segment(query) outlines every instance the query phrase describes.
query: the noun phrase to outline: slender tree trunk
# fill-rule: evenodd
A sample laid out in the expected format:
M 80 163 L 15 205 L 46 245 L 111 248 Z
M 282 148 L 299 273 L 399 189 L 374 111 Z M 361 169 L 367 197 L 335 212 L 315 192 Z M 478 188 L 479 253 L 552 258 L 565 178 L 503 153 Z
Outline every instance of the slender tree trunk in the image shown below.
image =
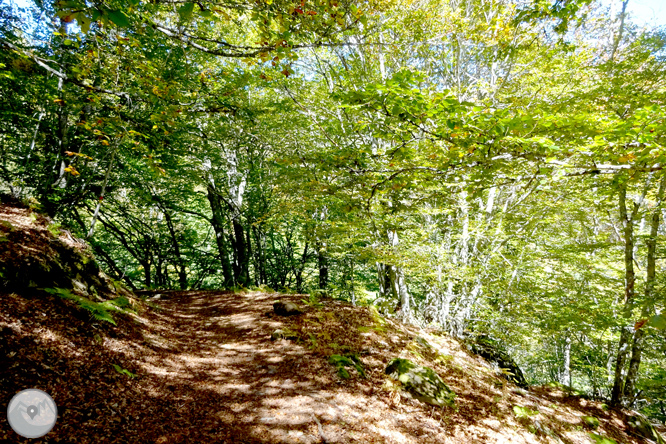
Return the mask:
M 379 296 L 384 299 L 388 297 L 390 293 L 390 280 L 388 274 L 388 268 L 390 267 L 385 264 L 381 263 L 376 263 L 377 271 L 379 291 Z
M 58 113 L 58 135 L 59 151 L 58 155 L 59 163 L 57 175 L 59 175 L 53 185 L 61 188 L 65 188 L 67 184 L 65 168 L 67 167 L 67 163 L 65 159 L 65 152 L 68 148 L 68 118 L 69 116 L 65 100 L 63 79 L 59 79 L 58 85 L 58 89 L 60 93 L 61 107 Z
M 560 381 L 561 383 L 571 387 L 572 386 L 571 367 L 571 338 L 567 335 L 563 350 L 563 364 L 561 376 Z
M 37 123 L 34 130 L 30 145 L 24 159 L 23 166 L 23 170 L 21 174 L 21 183 L 14 189 L 12 189 L 12 194 L 18 199 L 22 197 L 25 186 L 23 182 L 25 178 L 28 174 L 28 165 L 36 144 L 36 140 L 38 135 L 41 122 L 45 114 L 44 112 L 40 112 L 39 114 Z
M 139 263 L 143 266 L 144 272 L 144 284 L 146 288 L 150 289 L 152 286 L 151 265 L 152 264 L 148 261 L 143 261 Z
M 657 196 L 657 202 L 650 223 L 650 237 L 646 240 L 647 248 L 647 270 L 646 283 L 644 292 L 645 298 L 641 313 L 641 318 L 647 318 L 652 308 L 654 295 L 654 288 L 656 276 L 656 250 L 658 230 L 660 222 L 661 210 L 664 192 L 664 187 L 666 179 L 666 174 L 661 180 Z M 634 391 L 640 365 L 642 352 L 644 345 L 645 328 L 640 328 L 634 332 L 629 367 L 624 386 L 624 395 L 625 399 L 634 399 Z
M 399 314 L 403 321 L 408 323 L 412 321 L 413 317 L 411 303 L 411 298 L 406 285 L 403 268 L 395 265 L 389 265 L 388 275 L 389 279 L 389 288 L 394 298 L 398 300 Z M 388 233 L 389 243 L 391 247 L 396 248 L 400 242 L 396 231 L 390 230 Z
M 294 271 L 296 282 L 296 289 L 297 293 L 303 293 L 303 274 L 307 261 L 309 254 L 309 244 L 307 241 L 304 246 L 304 249 L 297 267 Z
M 91 223 L 90 228 L 87 234 L 86 239 L 91 238 L 94 232 L 94 228 L 100 213 L 102 203 L 105 196 L 106 190 L 111 172 L 113 168 L 116 152 L 121 141 L 118 141 L 112 152 L 102 186 L 100 194 L 98 197 L 98 202 L 95 209 Z
M 240 216 L 238 216 L 232 220 L 234 232 L 234 239 L 233 244 L 236 261 L 234 272 L 234 275 L 236 283 L 242 286 L 247 286 L 249 283 L 249 259 L 245 237 L 245 232 L 243 227 L 239 220 Z
M 233 271 L 229 256 L 229 250 L 225 232 L 225 227 L 226 223 L 223 212 L 221 200 L 212 184 L 209 183 L 207 196 L 211 207 L 212 215 L 211 223 L 216 235 L 216 242 L 221 263 L 225 287 L 230 287 L 235 284 Z
M 157 260 L 155 270 L 156 274 L 155 277 L 155 281 L 157 288 L 166 288 L 166 282 L 165 275 L 169 271 L 165 268 L 163 271 L 164 259 L 161 253 L 158 249 L 157 251 Z
M 607 342 L 607 359 L 606 363 L 607 379 L 607 384 L 610 385 L 614 382 L 613 375 L 613 341 L 609 339 Z
M 358 304 L 357 303 L 355 291 L 354 272 L 355 274 L 354 265 L 354 260 L 352 256 L 350 259 L 350 287 L 351 299 L 352 305 L 356 306 Z
M 255 272 L 258 276 L 258 281 L 259 285 L 267 285 L 266 266 L 266 261 L 265 242 L 263 239 L 263 233 L 260 232 L 256 225 L 252 225 L 252 230 L 255 240 L 255 247 L 254 252 L 256 264 L 256 268 Z
M 175 256 L 177 264 L 177 271 L 179 279 L 179 286 L 181 290 L 187 289 L 188 284 L 187 279 L 186 264 L 184 259 L 182 256 L 179 243 L 171 217 L 168 210 L 164 207 L 163 209 L 168 228 L 170 233 Z
M 626 203 L 626 194 L 627 188 L 625 183 L 620 187 L 619 196 L 619 202 L 620 216 L 623 226 L 625 242 L 625 290 L 623 314 L 623 324 L 620 336 L 616 358 L 614 380 L 611 398 L 611 403 L 615 405 L 621 405 L 623 400 L 624 387 L 623 386 L 625 362 L 629 351 L 629 342 L 631 335 L 629 323 L 631 318 L 633 300 L 635 295 L 634 249 L 634 216 L 636 212 L 628 213 Z
M 611 55 L 611 60 L 615 59 L 615 55 L 623 36 L 625 24 L 626 12 L 627 7 L 629 0 L 623 0 L 622 5 L 620 16 L 620 23 L 618 31 L 614 40 Z
M 248 285 L 254 282 L 256 285 L 257 279 L 258 272 L 255 269 L 254 273 L 253 280 L 250 271 L 251 260 L 253 256 L 253 252 L 251 238 L 251 230 L 249 227 L 245 231 L 246 238 L 245 240 L 247 252 L 246 253 L 247 257 L 247 261 Z
M 320 289 L 326 289 L 328 284 L 328 259 L 325 254 L 325 250 L 323 245 L 320 245 L 318 249 L 318 253 L 317 257 L 319 274 L 318 275 L 318 285 Z

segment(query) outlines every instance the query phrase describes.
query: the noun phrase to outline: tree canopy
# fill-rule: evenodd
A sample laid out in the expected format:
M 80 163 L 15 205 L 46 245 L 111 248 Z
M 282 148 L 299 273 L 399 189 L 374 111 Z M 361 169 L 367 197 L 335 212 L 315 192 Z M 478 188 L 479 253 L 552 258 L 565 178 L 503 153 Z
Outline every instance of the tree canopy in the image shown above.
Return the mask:
M 639 407 L 652 417 L 666 422 L 666 330 L 664 197 L 666 152 L 666 30 L 633 24 L 625 0 L 611 8 L 596 0 L 374 0 L 130 1 L 36 0 L 29 8 L 3 3 L 0 12 L 0 191 L 29 202 L 90 243 L 109 273 L 132 289 L 265 287 L 348 299 L 422 326 L 434 326 L 459 337 L 483 333 L 503 342 L 524 368 L 530 383 L 560 382 L 615 403 Z

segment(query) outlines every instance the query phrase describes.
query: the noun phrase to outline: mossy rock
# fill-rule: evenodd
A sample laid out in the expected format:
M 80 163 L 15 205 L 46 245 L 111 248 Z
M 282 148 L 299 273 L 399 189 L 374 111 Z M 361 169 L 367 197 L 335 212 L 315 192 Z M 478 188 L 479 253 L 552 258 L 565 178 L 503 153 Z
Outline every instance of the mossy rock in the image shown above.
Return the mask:
M 445 406 L 454 407 L 455 403 L 455 394 L 435 371 L 428 367 L 419 366 L 406 359 L 396 358 L 389 362 L 385 372 L 390 377 L 401 382 L 403 386 L 413 398 L 428 404 L 442 407 Z
M 271 340 L 287 339 L 288 340 L 297 340 L 298 338 L 298 334 L 290 330 L 286 329 L 276 329 L 271 335 Z
M 600 423 L 599 419 L 593 416 L 584 416 L 583 415 L 582 420 L 585 425 L 591 429 L 596 429 L 599 427 Z
M 287 302 L 280 301 L 276 301 L 273 305 L 273 309 L 275 313 L 280 316 L 288 316 L 299 315 L 303 312 L 298 305 L 292 302 L 287 301 Z
M 502 371 L 503 377 L 508 380 L 523 388 L 528 388 L 529 386 L 522 371 L 510 355 L 502 348 L 500 344 L 496 341 L 485 335 L 480 335 L 472 339 L 467 340 L 472 352 L 482 357 L 488 361 L 498 366 Z
M 666 444 L 666 441 L 649 421 L 648 419 L 643 416 L 639 414 L 635 414 L 629 417 L 627 421 L 631 427 L 633 432 L 638 435 L 645 438 L 649 439 L 659 444 Z

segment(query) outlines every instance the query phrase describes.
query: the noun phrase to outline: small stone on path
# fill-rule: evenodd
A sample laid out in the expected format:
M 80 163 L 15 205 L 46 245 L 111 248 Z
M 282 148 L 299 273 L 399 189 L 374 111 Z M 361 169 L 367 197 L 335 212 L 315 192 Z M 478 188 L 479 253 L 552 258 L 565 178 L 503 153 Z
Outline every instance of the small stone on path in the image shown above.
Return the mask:
M 300 309 L 295 303 L 289 302 L 278 301 L 273 304 L 273 309 L 276 314 L 282 316 L 288 316 L 297 315 L 303 313 Z

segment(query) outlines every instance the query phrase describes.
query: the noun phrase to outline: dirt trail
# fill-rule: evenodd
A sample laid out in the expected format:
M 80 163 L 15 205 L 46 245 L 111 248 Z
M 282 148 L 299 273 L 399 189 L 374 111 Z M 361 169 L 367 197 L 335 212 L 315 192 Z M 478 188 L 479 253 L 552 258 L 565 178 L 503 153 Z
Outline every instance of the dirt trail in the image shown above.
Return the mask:
M 537 420 L 548 424 L 566 444 L 589 443 L 589 437 L 580 420 L 585 413 L 601 418 L 608 427 L 597 431 L 629 444 L 641 442 L 625 434 L 621 413 L 603 411 L 600 404 L 543 389 L 521 393 L 498 377 L 481 359 L 467 354 L 456 341 L 445 337 L 429 337 L 442 347 L 432 353 L 415 347 L 423 333 L 386 320 L 380 328 L 369 310 L 329 299 L 316 308 L 301 303 L 302 295 L 190 291 L 163 293 L 150 309 L 123 320 L 116 329 L 107 324 L 94 324 L 84 310 L 77 309 L 68 301 L 41 293 L 18 295 L 0 293 L 0 355 L 0 363 L 11 364 L 0 368 L 0 401 L 7 403 L 19 389 L 34 387 L 50 392 L 59 407 L 59 421 L 44 439 L 21 442 L 144 443 L 534 443 L 555 442 L 543 434 L 535 434 L 515 416 L 513 407 L 520 404 L 540 413 Z M 383 371 L 389 359 L 400 355 L 419 359 L 434 368 L 457 394 L 456 409 L 435 408 L 403 397 L 388 385 Z M 345 350 L 359 355 L 368 378 L 340 379 L 325 357 Z M 286 319 L 272 314 L 272 303 L 277 299 L 295 301 L 305 308 L 304 314 Z M 271 340 L 270 334 L 279 327 L 298 331 L 299 341 Z M 5 421 L 0 421 L 0 442 L 20 442 Z M 136 377 L 120 373 L 125 370 Z
M 59 408 L 59 419 L 51 433 L 42 439 L 22 442 L 159 443 L 233 443 L 410 442 L 445 431 L 439 421 L 392 409 L 389 394 L 380 391 L 386 358 L 366 355 L 368 379 L 341 380 L 325 357 L 329 354 L 310 342 L 269 339 L 273 330 L 297 323 L 318 325 L 327 331 L 338 329 L 338 333 L 373 344 L 371 336 L 359 333 L 360 325 L 368 324 L 367 312 L 336 301 L 327 301 L 325 310 L 312 308 L 301 303 L 302 295 L 191 291 L 163 293 L 150 309 L 122 321 L 119 328 L 92 323 L 86 312 L 59 298 L 38 292 L 24 295 L 0 294 L 0 352 L 6 352 L 9 367 L 0 367 L 0 399 L 8 403 L 14 393 L 24 388 L 40 388 L 51 394 Z M 286 319 L 272 314 L 272 304 L 276 299 L 291 300 L 305 307 L 306 314 Z M 17 436 L 1 421 L 0 442 L 17 442 Z M 317 317 L 327 309 L 337 324 L 317 324 Z M 137 376 L 129 377 L 114 370 L 114 365 Z M 441 437 L 418 442 L 447 442 Z M 405 346 L 400 340 L 391 348 Z M 364 344 L 356 343 L 354 349 L 362 349 Z
M 320 422 L 337 419 L 336 394 L 326 389 L 332 384 L 333 371 L 329 368 L 318 366 L 320 360 L 307 359 L 310 350 L 289 340 L 270 341 L 271 332 L 283 326 L 283 318 L 269 316 L 276 296 L 258 293 L 226 294 L 203 292 L 169 294 L 158 303 L 162 309 L 148 315 L 145 336 L 148 347 L 127 352 L 134 354 L 144 376 L 137 381 L 140 389 L 158 394 L 167 394 L 168 404 L 163 407 L 171 416 L 169 423 L 142 421 L 142 428 L 153 428 L 157 442 L 175 442 L 179 440 L 194 442 L 320 442 L 324 432 Z M 330 429 L 326 440 L 332 442 L 337 440 Z

